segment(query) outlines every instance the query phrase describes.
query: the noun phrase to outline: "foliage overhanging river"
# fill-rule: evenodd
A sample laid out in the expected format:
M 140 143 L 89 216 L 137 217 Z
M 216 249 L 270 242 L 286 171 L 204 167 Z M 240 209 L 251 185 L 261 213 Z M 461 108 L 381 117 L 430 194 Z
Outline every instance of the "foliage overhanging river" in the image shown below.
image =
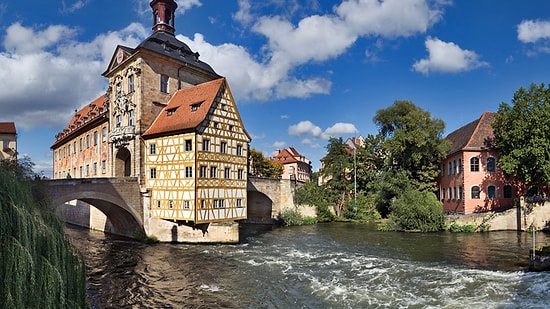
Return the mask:
M 67 228 L 67 233 L 85 258 L 87 269 L 87 302 L 91 308 L 547 308 L 550 304 L 550 273 L 527 272 L 529 250 L 532 246 L 532 234 L 519 232 L 462 233 L 458 234 L 444 233 L 417 234 L 413 233 L 378 232 L 373 225 L 345 224 L 337 223 L 275 229 L 261 233 L 253 233 L 239 245 L 206 245 L 162 244 L 148 245 L 82 229 Z M 550 237 L 540 232 L 536 235 L 538 245 L 544 245 Z

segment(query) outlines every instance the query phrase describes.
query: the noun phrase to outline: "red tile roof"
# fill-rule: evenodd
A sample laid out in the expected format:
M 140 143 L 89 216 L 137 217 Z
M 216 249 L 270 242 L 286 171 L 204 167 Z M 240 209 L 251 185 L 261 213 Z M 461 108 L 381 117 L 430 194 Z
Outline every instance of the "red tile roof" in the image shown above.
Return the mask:
M 15 123 L 13 122 L 0 122 L 0 134 L 16 134 L 16 130 Z
M 107 112 L 108 107 L 106 105 L 106 101 L 104 96 L 102 95 L 78 111 L 74 111 L 76 112 L 69 122 L 65 129 L 56 135 L 56 142 L 52 145 L 52 149 L 58 144 L 64 140 L 70 135 L 77 130 L 91 123 L 91 119 L 92 120 L 96 119 L 97 115 L 102 115 Z
M 461 150 L 477 150 L 490 148 L 491 144 L 494 139 L 492 124 L 494 121 L 496 113 L 494 112 L 484 112 L 481 117 L 450 133 L 447 138 L 452 144 L 449 154 L 455 153 Z
M 182 132 L 192 130 L 198 127 L 201 122 L 206 119 L 209 111 L 213 104 L 216 97 L 222 86 L 225 86 L 225 79 L 221 78 L 212 81 L 203 83 L 192 87 L 178 90 L 170 100 L 168 104 L 159 114 L 152 124 L 142 136 L 148 137 L 176 132 Z
M 285 164 L 301 162 L 304 163 L 308 163 L 305 157 L 306 156 L 301 155 L 296 149 L 292 147 L 288 147 L 288 148 L 281 150 L 279 150 L 277 154 L 272 158 L 272 162 L 273 161 Z

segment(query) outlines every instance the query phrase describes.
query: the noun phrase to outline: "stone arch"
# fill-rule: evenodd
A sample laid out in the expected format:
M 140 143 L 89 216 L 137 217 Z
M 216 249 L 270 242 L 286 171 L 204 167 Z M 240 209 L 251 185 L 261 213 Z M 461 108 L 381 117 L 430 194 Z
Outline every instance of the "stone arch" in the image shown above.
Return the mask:
M 120 148 L 117 152 L 115 159 L 115 177 L 127 177 L 131 176 L 132 167 L 131 160 L 131 154 L 129 150 L 125 147 L 124 148 Z
M 100 191 L 80 191 L 73 188 L 72 192 L 66 193 L 58 193 L 51 196 L 53 206 L 57 208 L 62 207 L 72 207 L 66 206 L 68 202 L 75 200 L 84 202 L 96 208 L 105 215 L 112 225 L 111 233 L 128 237 L 135 238 L 136 234 L 145 235 L 143 223 L 138 214 L 119 196 L 115 196 L 106 192 L 108 190 Z
M 247 191 L 247 201 L 248 205 L 247 214 L 248 217 L 247 222 L 253 223 L 266 224 L 270 224 L 274 222 L 273 213 L 273 201 L 265 194 L 261 192 L 257 191 Z

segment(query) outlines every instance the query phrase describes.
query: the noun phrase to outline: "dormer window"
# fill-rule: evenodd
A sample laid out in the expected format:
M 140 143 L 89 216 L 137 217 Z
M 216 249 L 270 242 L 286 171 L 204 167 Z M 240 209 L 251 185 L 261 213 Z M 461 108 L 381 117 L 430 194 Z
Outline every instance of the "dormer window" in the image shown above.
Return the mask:
M 172 116 L 176 110 L 178 108 L 170 108 L 172 109 L 168 109 L 167 112 L 167 116 Z
M 191 111 L 197 111 L 203 102 L 203 101 L 199 102 L 196 103 L 192 104 L 191 105 Z

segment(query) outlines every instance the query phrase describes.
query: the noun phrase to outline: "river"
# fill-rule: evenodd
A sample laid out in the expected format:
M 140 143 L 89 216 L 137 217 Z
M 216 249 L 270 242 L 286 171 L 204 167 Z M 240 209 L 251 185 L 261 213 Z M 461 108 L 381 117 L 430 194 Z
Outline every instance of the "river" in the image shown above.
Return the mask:
M 532 308 L 548 308 L 550 304 L 550 273 L 527 272 L 529 250 L 532 246 L 532 234 L 518 232 L 462 233 L 411 233 L 377 232 L 374 225 L 336 223 L 264 230 L 245 229 L 246 237 L 239 245 L 145 244 L 97 232 L 67 227 L 67 234 L 84 257 L 87 269 L 87 302 L 91 308 Z M 536 235 L 537 245 L 550 244 L 550 237 L 540 232 Z

